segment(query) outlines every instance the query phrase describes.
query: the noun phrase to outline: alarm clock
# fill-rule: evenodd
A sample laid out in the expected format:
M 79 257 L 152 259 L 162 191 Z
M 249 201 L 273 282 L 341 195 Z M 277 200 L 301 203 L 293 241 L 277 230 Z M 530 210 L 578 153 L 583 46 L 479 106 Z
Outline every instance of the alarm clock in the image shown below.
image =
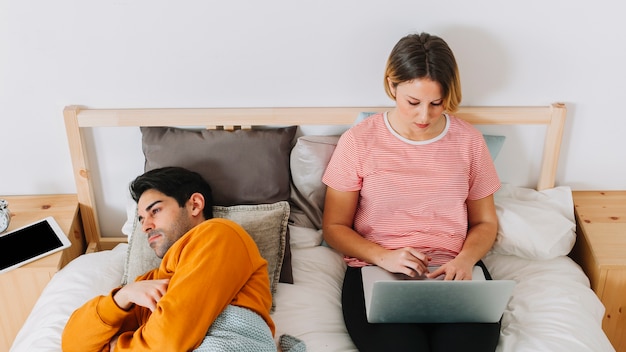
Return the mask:
M 5 199 L 0 199 L 0 233 L 4 232 L 9 227 L 10 219 L 10 212 L 8 208 L 8 203 Z

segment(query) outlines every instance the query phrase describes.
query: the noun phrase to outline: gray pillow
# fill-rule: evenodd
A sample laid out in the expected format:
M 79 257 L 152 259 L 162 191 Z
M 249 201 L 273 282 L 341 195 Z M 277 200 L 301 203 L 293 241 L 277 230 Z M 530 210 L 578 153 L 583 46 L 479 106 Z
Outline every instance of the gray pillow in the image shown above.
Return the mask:
M 145 157 L 145 171 L 167 166 L 179 166 L 200 173 L 212 187 L 215 205 L 226 206 L 250 204 L 267 204 L 289 199 L 290 191 L 290 180 L 289 157 L 297 126 L 272 129 L 226 131 L 220 130 L 193 130 L 170 127 L 141 127 L 142 137 L 142 146 Z
M 286 234 L 290 209 L 288 201 L 282 201 L 272 204 L 250 205 L 241 205 L 229 207 L 213 206 L 214 217 L 229 219 L 241 225 L 250 235 L 257 245 L 262 257 L 268 261 L 268 270 L 271 293 L 275 294 L 287 245 Z M 124 285 L 135 280 L 139 276 L 159 266 L 161 261 L 149 246 L 146 235 L 142 231 L 141 227 L 137 222 L 129 241 L 124 273 L 121 284 Z
M 145 171 L 167 166 L 180 166 L 199 173 L 211 185 L 214 205 L 224 206 L 266 204 L 289 200 L 291 190 L 289 160 L 294 137 L 298 126 L 289 126 L 280 128 L 225 131 L 221 130 L 195 130 L 170 127 L 141 127 L 142 137 L 142 146 L 145 157 Z M 290 246 L 287 245 L 280 282 L 293 283 Z

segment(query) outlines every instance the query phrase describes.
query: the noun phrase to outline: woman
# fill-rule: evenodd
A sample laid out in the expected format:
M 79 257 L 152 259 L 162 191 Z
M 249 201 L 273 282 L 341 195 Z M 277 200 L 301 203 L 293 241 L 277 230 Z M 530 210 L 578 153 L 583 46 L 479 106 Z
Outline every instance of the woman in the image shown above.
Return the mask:
M 425 274 L 432 278 L 442 275 L 447 280 L 470 280 L 473 268 L 494 244 L 497 231 L 497 220 L 493 198 L 500 184 L 496 171 L 481 133 L 468 123 L 449 115 L 457 110 L 461 100 L 461 89 L 457 65 L 452 51 L 442 38 L 424 33 L 409 35 L 401 39 L 393 49 L 387 62 L 384 82 L 386 94 L 397 103 L 391 111 L 369 117 L 343 134 L 322 179 L 327 186 L 323 223 L 324 240 L 343 254 L 347 264 L 342 296 L 344 319 L 349 333 L 359 351 L 446 351 L 467 350 L 484 351 L 495 350 L 500 332 L 500 323 L 418 324 L 369 324 L 366 319 L 360 268 L 366 265 L 377 265 L 391 272 L 412 276 Z M 428 266 L 438 268 L 429 272 Z

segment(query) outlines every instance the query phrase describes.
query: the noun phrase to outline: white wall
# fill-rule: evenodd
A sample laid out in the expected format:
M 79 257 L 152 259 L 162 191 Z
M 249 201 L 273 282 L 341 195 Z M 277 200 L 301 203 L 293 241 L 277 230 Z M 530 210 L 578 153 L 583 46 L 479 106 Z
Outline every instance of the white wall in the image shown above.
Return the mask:
M 492 0 L 408 1 L 298 1 L 278 0 L 256 1 L 182 1 L 144 0 L 122 1 L 45 0 L 21 1 L 0 0 L 0 138 L 3 148 L 0 161 L 0 194 L 73 193 L 75 189 L 62 115 L 64 105 L 79 104 L 95 108 L 132 107 L 307 106 L 391 105 L 382 88 L 382 73 L 387 55 L 398 39 L 409 32 L 425 31 L 442 36 L 455 51 L 461 70 L 465 105 L 544 105 L 558 101 L 568 104 L 568 117 L 557 181 L 576 189 L 626 189 L 626 117 L 613 113 L 626 98 L 626 59 L 624 6 L 616 1 L 554 1 L 533 0 L 510 2 Z M 116 165 L 116 155 L 131 151 L 141 159 L 136 141 L 111 144 L 109 153 L 98 160 L 104 167 L 133 175 L 141 171 L 141 164 L 130 169 Z

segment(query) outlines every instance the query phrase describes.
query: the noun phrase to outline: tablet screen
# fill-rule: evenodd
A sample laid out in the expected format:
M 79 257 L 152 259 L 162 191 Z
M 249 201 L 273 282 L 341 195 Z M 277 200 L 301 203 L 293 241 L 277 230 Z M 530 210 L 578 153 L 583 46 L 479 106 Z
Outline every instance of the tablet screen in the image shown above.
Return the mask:
M 43 254 L 62 248 L 63 244 L 59 239 L 48 221 L 44 220 L 4 235 L 0 235 L 0 271 L 20 263 L 27 262 Z

